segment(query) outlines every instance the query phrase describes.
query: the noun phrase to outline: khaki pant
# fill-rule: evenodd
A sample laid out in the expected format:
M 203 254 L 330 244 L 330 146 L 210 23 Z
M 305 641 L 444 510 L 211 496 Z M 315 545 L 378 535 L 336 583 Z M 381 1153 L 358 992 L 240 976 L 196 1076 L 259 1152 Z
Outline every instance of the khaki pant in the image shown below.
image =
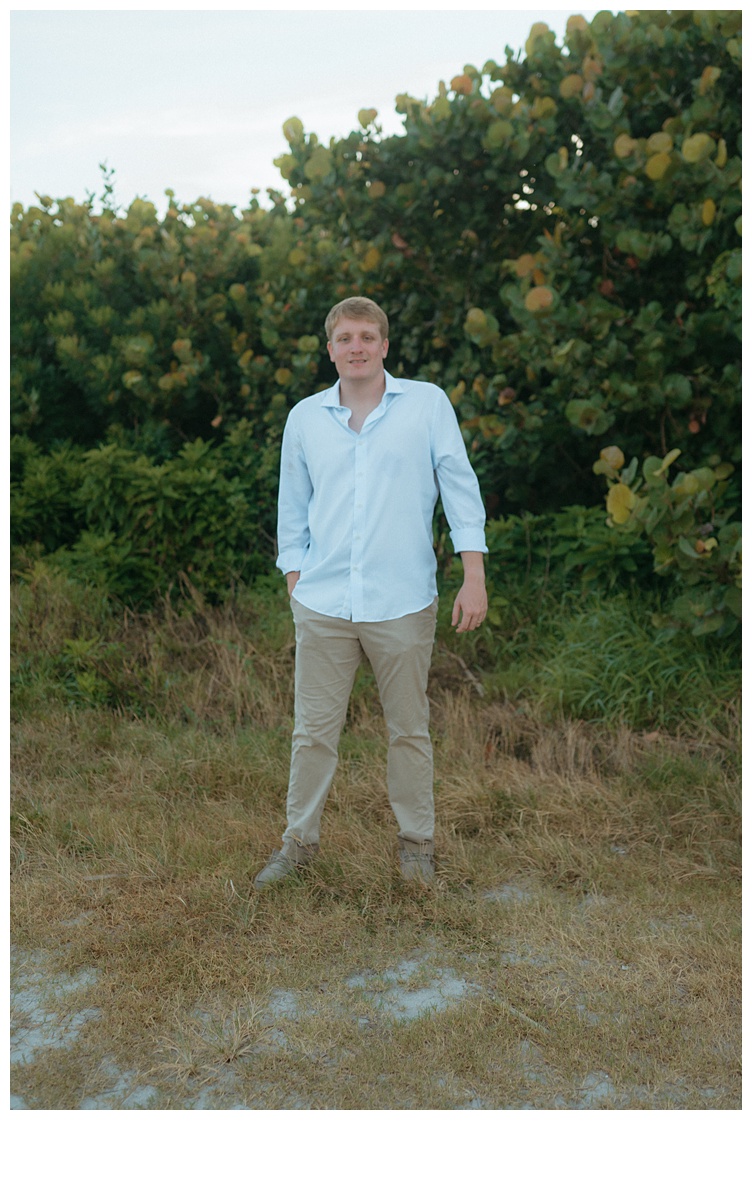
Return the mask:
M 438 599 L 422 611 L 384 622 L 357 622 L 320 615 L 291 598 L 296 630 L 295 715 L 285 837 L 306 845 L 319 843 L 321 815 L 338 760 L 338 745 L 357 668 L 364 652 L 373 667 L 389 734 L 387 777 L 389 798 L 401 834 L 408 840 L 422 841 L 434 837 L 433 755 L 428 728 L 429 710 L 426 688 L 435 632 Z

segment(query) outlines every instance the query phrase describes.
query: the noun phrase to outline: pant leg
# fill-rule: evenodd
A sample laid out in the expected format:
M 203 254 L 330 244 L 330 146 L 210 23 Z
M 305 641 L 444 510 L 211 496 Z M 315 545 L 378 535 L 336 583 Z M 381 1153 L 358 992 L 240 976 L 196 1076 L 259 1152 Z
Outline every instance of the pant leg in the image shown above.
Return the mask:
M 296 631 L 295 689 L 295 715 L 287 805 L 287 826 L 284 836 L 307 845 L 319 842 L 321 815 L 338 761 L 338 745 L 356 672 L 361 659 L 361 646 L 353 622 L 324 616 L 306 608 L 293 598 L 292 605 Z
M 429 730 L 429 704 L 426 692 L 435 631 L 438 600 L 425 610 L 391 621 L 357 624 L 361 643 L 374 669 L 389 734 L 387 777 L 389 798 L 401 834 L 410 840 L 432 839 L 434 830 L 433 759 Z

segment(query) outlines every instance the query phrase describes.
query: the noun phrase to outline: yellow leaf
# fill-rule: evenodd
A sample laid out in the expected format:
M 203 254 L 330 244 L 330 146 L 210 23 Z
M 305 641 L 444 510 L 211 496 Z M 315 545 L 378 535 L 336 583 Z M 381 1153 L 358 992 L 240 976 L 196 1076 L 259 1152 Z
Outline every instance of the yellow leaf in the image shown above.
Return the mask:
M 229 291 L 230 298 L 237 302 L 238 301 L 242 301 L 246 295 L 246 287 L 241 283 L 235 283 L 230 286 Z
M 713 66 L 706 66 L 703 71 L 700 79 L 699 88 L 699 93 L 702 97 L 714 86 L 721 74 L 721 69 Z
M 523 278 L 530 274 L 536 268 L 537 262 L 536 258 L 533 254 L 526 253 L 514 260 L 514 269 L 518 277 Z
M 487 326 L 487 320 L 485 312 L 481 308 L 474 307 L 469 310 L 464 325 L 465 332 L 471 335 L 478 335 L 484 332 Z
M 288 262 L 293 266 L 300 266 L 306 262 L 307 258 L 305 251 L 301 248 L 294 248 L 288 255 Z
M 525 52 L 528 57 L 534 52 L 536 40 L 550 32 L 548 25 L 543 22 L 536 22 L 531 28 L 529 36 L 525 44 Z
M 586 55 L 583 61 L 582 68 L 582 73 L 587 83 L 594 83 L 595 79 L 603 73 L 603 64 L 600 59 L 589 55 Z
M 658 181 L 663 177 L 671 162 L 671 158 L 669 154 L 664 152 L 660 152 L 652 155 L 648 160 L 644 169 L 649 178 L 654 181 Z
M 444 120 L 450 118 L 452 111 L 451 104 L 445 95 L 440 95 L 431 106 L 430 111 L 432 116 L 437 120 Z
M 674 449 L 665 455 L 658 470 L 653 472 L 654 476 L 659 476 L 665 473 L 670 465 L 680 456 L 682 450 Z
M 727 145 L 725 139 L 721 138 L 718 143 L 718 149 L 715 161 L 715 165 L 720 168 L 723 168 L 726 164 L 728 158 Z
M 620 470 L 625 461 L 624 455 L 620 448 L 616 446 L 610 446 L 601 450 L 599 456 L 612 470 Z
M 504 86 L 495 89 L 490 96 L 491 103 L 495 110 L 502 115 L 506 115 L 512 107 L 513 99 L 514 94 L 512 90 Z
M 386 192 L 386 186 L 384 182 L 380 180 L 374 180 L 368 189 L 368 195 L 373 199 L 381 198 Z
M 550 115 L 554 115 L 557 110 L 556 102 L 549 96 L 539 96 L 534 100 L 531 111 L 533 118 L 537 120 L 542 119 Z
M 690 473 L 683 475 L 681 474 L 674 482 L 671 489 L 674 494 L 682 497 L 686 496 L 695 495 L 700 489 L 700 485 L 695 476 Z
M 467 95 L 471 93 L 473 88 L 473 82 L 469 75 L 463 73 L 453 77 L 450 83 L 450 89 L 458 93 Z
M 361 126 L 366 127 L 373 122 L 378 114 L 378 110 L 374 108 L 365 109 L 364 108 L 358 111 L 358 120 Z
M 554 298 L 553 293 L 549 288 L 542 286 L 535 286 L 527 294 L 525 298 L 525 307 L 530 312 L 537 312 L 543 309 L 550 307 Z
M 492 121 L 488 127 L 485 139 L 485 145 L 489 148 L 494 149 L 499 147 L 504 144 L 514 131 L 514 127 L 510 121 L 502 118 Z
M 292 373 L 290 369 L 282 367 L 275 370 L 274 377 L 275 381 L 281 386 L 286 386 L 292 378 Z
M 628 519 L 638 499 L 627 485 L 620 483 L 610 488 L 606 501 L 607 511 L 616 524 L 624 524 Z
M 627 134 L 622 132 L 615 140 L 613 146 L 614 154 L 621 159 L 631 156 L 638 147 L 637 141 Z
M 216 429 L 221 423 L 223 419 L 222 414 L 218 414 L 211 420 L 210 425 Z
M 652 154 L 663 153 L 668 154 L 673 148 L 673 138 L 666 131 L 662 131 L 653 134 L 647 139 L 646 147 L 648 154 Z
M 570 99 L 580 94 L 583 91 L 584 81 L 581 75 L 577 74 L 570 74 L 563 78 L 559 85 L 559 94 L 564 99 Z
M 580 15 L 573 15 L 568 17 L 566 25 L 566 33 L 570 34 L 576 31 L 588 32 L 588 23 L 584 17 Z
M 708 158 L 715 148 L 715 143 L 712 137 L 705 133 L 697 133 L 683 140 L 681 152 L 686 162 L 692 163 L 696 163 Z
M 284 154 L 274 159 L 273 162 L 280 172 L 283 178 L 289 181 L 293 172 L 297 166 L 297 160 L 294 155 L 288 154 Z
M 323 179 L 329 172 L 331 168 L 332 156 L 331 152 L 326 148 L 320 145 L 314 148 L 314 150 L 304 167 L 304 174 L 313 182 Z
M 363 259 L 360 264 L 363 270 L 368 271 L 375 269 L 379 264 L 381 256 L 379 250 L 375 247 L 371 246 L 367 251 Z
M 302 123 L 298 117 L 292 117 L 283 123 L 283 134 L 288 143 L 293 144 L 298 142 L 302 139 L 304 128 Z
M 709 226 L 713 224 L 716 213 L 716 205 L 712 198 L 708 198 L 703 202 L 701 214 L 702 221 L 705 226 Z

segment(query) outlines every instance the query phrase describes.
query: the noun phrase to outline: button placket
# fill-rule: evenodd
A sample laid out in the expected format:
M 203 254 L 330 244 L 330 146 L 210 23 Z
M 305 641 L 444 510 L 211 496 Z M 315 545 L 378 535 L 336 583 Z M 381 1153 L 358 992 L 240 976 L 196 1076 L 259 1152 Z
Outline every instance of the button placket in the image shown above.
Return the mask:
M 352 616 L 353 621 L 364 620 L 364 603 L 363 560 L 366 540 L 365 536 L 366 508 L 367 444 L 367 439 L 363 439 L 362 433 L 356 442 L 353 499 L 351 556 L 350 561 Z

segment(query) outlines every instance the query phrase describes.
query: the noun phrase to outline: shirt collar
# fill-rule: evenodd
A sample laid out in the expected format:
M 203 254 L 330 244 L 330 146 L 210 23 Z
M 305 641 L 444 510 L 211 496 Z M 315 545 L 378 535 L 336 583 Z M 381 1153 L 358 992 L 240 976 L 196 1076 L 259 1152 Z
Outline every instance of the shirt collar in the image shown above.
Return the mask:
M 343 407 L 340 401 L 340 381 L 338 378 L 336 382 L 330 389 L 323 392 L 321 405 L 327 407 L 339 408 Z M 385 370 L 385 386 L 384 396 L 403 393 L 404 389 L 400 381 L 393 377 Z

